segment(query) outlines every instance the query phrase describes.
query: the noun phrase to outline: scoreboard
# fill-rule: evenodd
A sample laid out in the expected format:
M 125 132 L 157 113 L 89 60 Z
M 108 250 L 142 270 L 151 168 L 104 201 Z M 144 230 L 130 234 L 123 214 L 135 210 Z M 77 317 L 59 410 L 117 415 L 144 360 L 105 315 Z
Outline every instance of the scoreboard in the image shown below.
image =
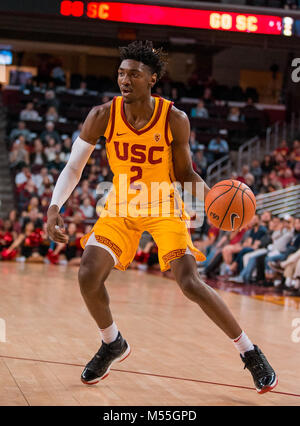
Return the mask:
M 275 16 L 236 13 L 228 12 L 219 12 L 211 10 L 203 10 L 141 4 L 106 2 L 90 2 L 86 4 L 81 1 L 61 1 L 60 13 L 65 16 L 69 16 L 80 17 L 85 16 L 91 19 L 96 19 L 121 22 L 144 24 L 206 29 L 265 34 L 282 34 L 282 18 Z
M 105 2 L 99 2 L 84 0 L 79 1 L 63 0 L 43 0 L 11 0 L 7 2 L 0 1 L 0 11 L 14 12 L 32 14 L 49 14 L 62 17 L 69 17 L 78 19 L 107 21 L 127 23 L 190 28 L 197 29 L 208 29 L 218 31 L 228 31 L 241 33 L 275 35 L 282 35 L 289 36 L 293 35 L 294 19 L 290 17 L 250 13 L 239 13 L 227 10 L 210 10 L 187 7 L 181 7 L 158 4 L 146 2 L 119 2 L 115 1 Z

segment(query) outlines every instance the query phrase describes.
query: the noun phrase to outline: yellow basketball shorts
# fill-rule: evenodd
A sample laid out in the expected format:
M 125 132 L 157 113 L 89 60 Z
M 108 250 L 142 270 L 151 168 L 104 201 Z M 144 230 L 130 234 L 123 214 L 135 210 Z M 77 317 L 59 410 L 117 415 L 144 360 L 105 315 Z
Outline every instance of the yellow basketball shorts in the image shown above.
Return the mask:
M 126 270 L 135 257 L 138 248 L 140 237 L 145 230 L 151 234 L 158 247 L 158 254 L 161 271 L 167 271 L 170 267 L 170 262 L 175 259 L 183 257 L 188 247 L 198 262 L 206 259 L 203 253 L 198 250 L 193 244 L 185 221 L 179 217 L 140 217 L 136 218 L 126 217 L 100 217 L 90 232 L 81 238 L 81 244 L 84 249 L 86 244 L 93 232 L 97 242 L 109 248 L 113 252 L 117 259 L 116 268 L 120 270 Z

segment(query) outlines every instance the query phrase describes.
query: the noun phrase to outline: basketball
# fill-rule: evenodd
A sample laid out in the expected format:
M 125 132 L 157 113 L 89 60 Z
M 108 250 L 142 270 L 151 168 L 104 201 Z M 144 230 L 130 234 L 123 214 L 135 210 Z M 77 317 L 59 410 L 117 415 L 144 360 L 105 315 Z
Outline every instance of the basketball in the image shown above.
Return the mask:
M 221 181 L 214 185 L 208 193 L 205 200 L 205 211 L 210 222 L 219 229 L 227 231 L 232 231 L 243 228 L 250 222 L 256 211 L 256 200 L 254 194 L 248 186 L 240 181 L 228 179 Z

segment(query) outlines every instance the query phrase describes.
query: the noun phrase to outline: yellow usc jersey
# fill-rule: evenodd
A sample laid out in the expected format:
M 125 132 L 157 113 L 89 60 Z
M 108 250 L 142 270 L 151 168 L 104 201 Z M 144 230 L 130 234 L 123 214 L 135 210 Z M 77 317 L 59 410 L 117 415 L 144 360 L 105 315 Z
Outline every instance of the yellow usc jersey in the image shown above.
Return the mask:
M 172 159 L 172 135 L 169 124 L 169 115 L 173 102 L 154 95 L 155 107 L 150 121 L 140 130 L 135 129 L 127 120 L 125 115 L 123 98 L 121 96 L 113 98 L 108 125 L 104 135 L 106 139 L 106 148 L 109 164 L 114 175 L 113 182 L 113 189 L 109 195 L 102 216 L 116 211 L 119 216 L 145 216 L 149 215 L 154 216 L 168 215 L 168 211 L 172 215 L 182 215 L 183 204 L 172 184 L 175 180 Z
M 96 209 L 99 217 L 92 230 L 81 238 L 81 244 L 84 249 L 88 245 L 98 245 L 111 251 L 117 260 L 115 267 L 120 270 L 125 270 L 132 261 L 138 248 L 140 237 L 144 231 L 148 231 L 152 236 L 158 247 L 158 254 L 160 266 L 162 271 L 169 269 L 171 261 L 181 257 L 188 253 L 192 253 L 199 262 L 205 260 L 205 256 L 193 245 L 187 223 L 189 217 L 184 210 L 184 206 L 178 190 L 172 184 L 175 180 L 171 151 L 172 136 L 169 124 L 169 116 L 173 103 L 160 97 L 155 97 L 155 108 L 151 119 L 142 129 L 137 130 L 128 123 L 124 112 L 123 97 L 115 97 L 111 105 L 109 121 L 105 133 L 107 154 L 110 166 L 114 175 L 113 186 L 108 195 L 104 208 Z

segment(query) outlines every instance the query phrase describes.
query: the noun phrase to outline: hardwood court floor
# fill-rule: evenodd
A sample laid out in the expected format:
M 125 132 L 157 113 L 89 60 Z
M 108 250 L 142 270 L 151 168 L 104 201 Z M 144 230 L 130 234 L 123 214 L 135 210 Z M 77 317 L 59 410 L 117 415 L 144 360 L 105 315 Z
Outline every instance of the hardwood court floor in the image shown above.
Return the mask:
M 218 290 L 252 340 L 259 345 L 268 357 L 279 376 L 279 384 L 273 392 L 261 396 L 256 393 L 249 372 L 244 370 L 239 355 L 227 337 L 205 316 L 197 305 L 192 303 L 183 296 L 174 281 L 136 271 L 121 272 L 114 270 L 108 280 L 107 285 L 111 298 L 111 305 L 115 320 L 125 338 L 130 342 L 132 353 L 126 361 L 114 365 L 108 378 L 93 387 L 84 386 L 80 380 L 82 368 L 98 349 L 100 341 L 97 329 L 82 300 L 77 283 L 77 267 L 8 263 L 0 262 L 0 317 L 6 321 L 6 342 L 0 342 L 0 405 L 300 405 L 300 343 L 295 343 L 291 340 L 293 319 L 300 318 L 300 311 L 294 306 L 283 306 L 247 296 Z

